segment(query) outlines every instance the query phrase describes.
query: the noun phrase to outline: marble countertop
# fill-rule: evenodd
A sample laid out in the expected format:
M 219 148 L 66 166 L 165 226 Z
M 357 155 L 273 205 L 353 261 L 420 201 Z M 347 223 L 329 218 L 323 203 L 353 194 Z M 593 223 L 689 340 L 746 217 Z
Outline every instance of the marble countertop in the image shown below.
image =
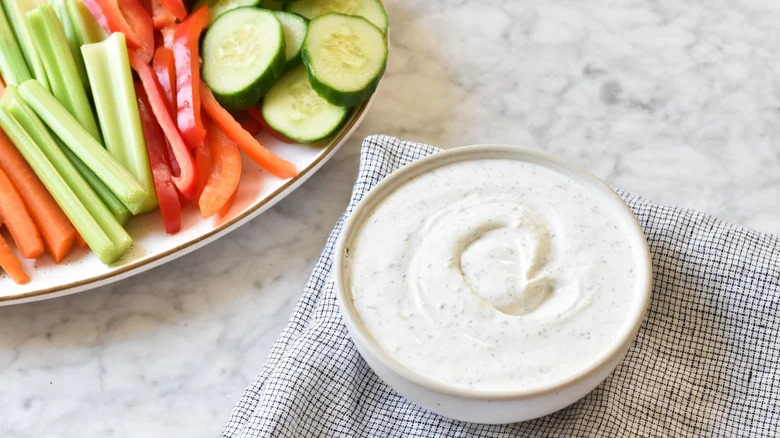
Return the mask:
M 768 1 L 616 0 L 540 2 L 455 0 L 387 1 L 392 34 L 389 66 L 375 105 L 355 136 L 317 175 L 277 206 L 234 233 L 186 257 L 117 284 L 62 299 L 0 309 L 0 437 L 216 437 L 240 394 L 264 363 L 265 356 L 286 321 L 333 224 L 346 204 L 357 169 L 360 140 L 369 134 L 383 133 L 448 147 L 466 144 L 500 142 L 536 146 L 577 161 L 614 185 L 659 202 L 699 209 L 748 227 L 780 234 L 780 13 L 780 4 Z

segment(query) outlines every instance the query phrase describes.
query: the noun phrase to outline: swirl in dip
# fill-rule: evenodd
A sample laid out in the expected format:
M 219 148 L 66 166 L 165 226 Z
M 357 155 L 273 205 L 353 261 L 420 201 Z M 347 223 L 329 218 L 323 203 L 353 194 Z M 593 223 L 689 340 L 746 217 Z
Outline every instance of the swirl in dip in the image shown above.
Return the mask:
M 586 372 L 633 328 L 636 309 L 642 306 L 644 286 L 635 274 L 638 249 L 632 248 L 629 230 L 608 195 L 574 176 L 545 164 L 508 158 L 483 158 L 447 163 L 411 178 L 388 194 L 365 217 L 347 246 L 345 282 L 357 315 L 376 345 L 398 363 L 425 377 L 453 387 L 491 391 L 535 390 L 564 382 Z

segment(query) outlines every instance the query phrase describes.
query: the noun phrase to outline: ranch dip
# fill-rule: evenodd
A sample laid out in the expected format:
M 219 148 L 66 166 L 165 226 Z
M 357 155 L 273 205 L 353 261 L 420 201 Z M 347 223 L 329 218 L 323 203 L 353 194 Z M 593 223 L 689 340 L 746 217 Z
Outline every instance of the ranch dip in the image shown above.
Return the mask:
M 589 369 L 633 327 L 632 316 L 643 299 L 643 286 L 635 274 L 638 257 L 615 206 L 591 185 L 542 164 L 506 158 L 485 158 L 448 163 L 412 178 L 383 198 L 365 217 L 346 248 L 345 283 L 358 317 L 377 346 L 400 364 L 425 377 L 453 387 L 491 391 L 531 390 L 563 382 Z

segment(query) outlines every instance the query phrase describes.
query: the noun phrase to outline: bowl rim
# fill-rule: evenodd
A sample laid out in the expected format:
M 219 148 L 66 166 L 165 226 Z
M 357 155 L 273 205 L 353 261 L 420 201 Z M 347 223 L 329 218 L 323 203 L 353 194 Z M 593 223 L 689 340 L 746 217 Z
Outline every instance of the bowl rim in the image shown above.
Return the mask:
M 370 355 L 403 379 L 440 394 L 470 399 L 485 400 L 510 400 L 530 398 L 550 394 L 575 385 L 597 373 L 603 367 L 622 354 L 622 350 L 634 340 L 647 312 L 652 290 L 652 261 L 645 235 L 635 215 L 619 195 L 602 180 L 584 168 L 567 160 L 542 150 L 506 144 L 477 144 L 451 148 L 420 159 L 393 171 L 367 192 L 346 219 L 335 247 L 333 269 L 334 290 L 343 316 L 352 337 L 364 347 Z M 623 216 L 621 220 L 629 229 L 633 251 L 637 259 L 637 284 L 642 297 L 640 304 L 632 308 L 631 325 L 599 355 L 591 365 L 560 381 L 528 389 L 510 390 L 488 390 L 463 388 L 437 381 L 416 372 L 394 359 L 380 347 L 358 316 L 346 287 L 345 262 L 346 248 L 369 211 L 397 188 L 417 176 L 442 166 L 456 162 L 486 158 L 509 158 L 543 165 L 553 170 L 568 173 L 604 196 L 605 200 Z

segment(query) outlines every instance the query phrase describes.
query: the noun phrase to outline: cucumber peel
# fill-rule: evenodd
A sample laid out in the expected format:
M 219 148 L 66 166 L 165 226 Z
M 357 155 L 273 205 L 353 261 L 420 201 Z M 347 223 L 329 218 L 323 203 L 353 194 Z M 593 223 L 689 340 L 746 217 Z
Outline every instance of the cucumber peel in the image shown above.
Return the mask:
M 208 5 L 209 9 L 210 24 L 212 23 L 222 14 L 236 8 L 250 6 L 255 7 L 259 7 L 264 4 L 264 0 L 198 0 L 191 10 L 195 11 L 204 5 Z
M 210 27 L 204 36 L 202 44 L 202 77 L 222 106 L 230 110 L 240 110 L 256 104 L 283 72 L 285 61 L 285 50 L 282 26 L 272 11 L 250 7 L 241 7 L 222 14 Z
M 286 1 L 284 0 L 264 0 L 261 5 L 262 8 L 272 10 L 282 10 Z
M 310 20 L 325 14 L 334 12 L 349 15 L 360 16 L 366 19 L 379 28 L 384 34 L 387 30 L 388 24 L 388 19 L 387 14 L 382 4 L 379 0 L 287 0 L 284 5 L 284 10 L 298 14 Z
M 306 19 L 296 14 L 282 11 L 274 11 L 275 14 L 282 26 L 284 35 L 285 51 L 285 62 L 284 71 L 288 71 L 301 64 L 301 50 L 308 26 Z
M 374 92 L 385 71 L 388 51 L 386 38 L 381 30 L 362 17 L 346 15 L 338 13 L 328 13 L 311 20 L 302 49 L 302 59 L 309 72 L 309 79 L 314 90 L 327 101 L 335 105 L 349 107 L 358 105 L 368 99 Z
M 312 89 L 305 67 L 299 66 L 281 77 L 264 98 L 262 104 L 263 119 L 276 131 L 293 140 L 305 143 L 315 142 L 331 135 L 342 125 L 349 112 L 347 108 L 332 105 L 322 98 Z

